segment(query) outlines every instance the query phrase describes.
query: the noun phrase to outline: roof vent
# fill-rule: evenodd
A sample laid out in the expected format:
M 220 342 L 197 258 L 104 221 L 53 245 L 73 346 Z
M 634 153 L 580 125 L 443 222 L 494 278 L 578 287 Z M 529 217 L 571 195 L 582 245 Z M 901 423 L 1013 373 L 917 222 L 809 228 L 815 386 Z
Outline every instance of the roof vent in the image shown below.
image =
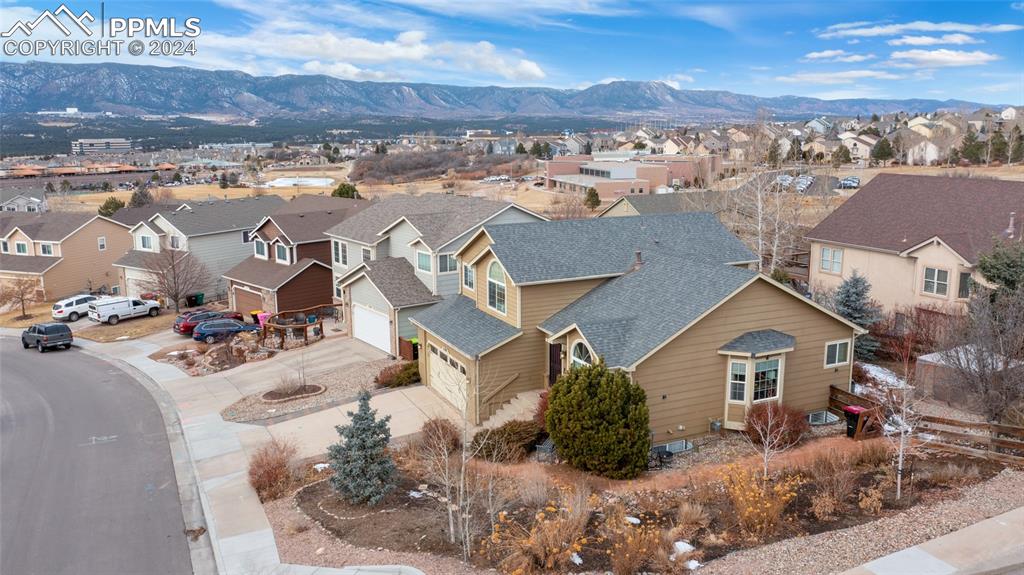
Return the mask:
M 635 251 L 635 262 L 631 267 L 630 271 L 635 271 L 639 269 L 643 264 L 642 254 L 640 250 Z

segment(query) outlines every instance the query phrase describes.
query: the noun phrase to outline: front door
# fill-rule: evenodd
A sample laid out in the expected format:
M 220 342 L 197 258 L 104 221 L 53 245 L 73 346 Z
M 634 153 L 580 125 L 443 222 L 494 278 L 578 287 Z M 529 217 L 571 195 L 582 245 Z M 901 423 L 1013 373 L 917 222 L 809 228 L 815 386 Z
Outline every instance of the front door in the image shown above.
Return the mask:
M 548 383 L 549 387 L 556 382 L 562 371 L 562 345 L 558 343 L 549 344 L 549 379 Z

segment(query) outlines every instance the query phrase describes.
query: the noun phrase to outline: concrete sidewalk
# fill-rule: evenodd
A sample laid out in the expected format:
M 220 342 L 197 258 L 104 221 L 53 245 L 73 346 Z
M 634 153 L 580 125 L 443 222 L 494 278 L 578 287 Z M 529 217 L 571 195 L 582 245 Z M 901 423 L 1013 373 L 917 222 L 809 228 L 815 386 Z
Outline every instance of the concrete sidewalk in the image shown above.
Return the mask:
M 324 455 L 328 445 L 338 440 L 334 426 L 348 422 L 347 412 L 357 409 L 354 402 L 268 426 L 241 424 L 222 420 L 219 411 L 246 395 L 272 389 L 280 373 L 293 369 L 290 365 L 301 355 L 295 350 L 282 353 L 270 360 L 244 365 L 220 374 L 192 378 L 176 367 L 152 360 L 148 356 L 168 345 L 182 342 L 181 338 L 158 334 L 147 338 L 102 344 L 76 339 L 76 344 L 92 353 L 126 364 L 140 371 L 168 393 L 178 414 L 197 484 L 218 572 L 225 575 L 246 575 L 256 573 L 272 573 L 276 575 L 344 575 L 368 574 L 423 575 L 418 569 L 400 566 L 347 567 L 343 569 L 281 564 L 273 532 L 256 493 L 247 481 L 248 454 L 272 437 L 292 439 L 300 448 L 298 458 Z M 400 438 L 418 432 L 426 418 L 447 413 L 445 404 L 425 388 L 415 387 L 376 395 L 370 402 L 380 416 L 391 415 L 392 438 Z M 334 338 L 306 350 L 305 359 L 309 372 L 315 373 L 382 358 L 381 352 L 361 342 L 348 338 Z
M 880 558 L 845 572 L 841 575 L 970 575 L 1024 573 L 1024 506 L 988 519 L 949 534 Z

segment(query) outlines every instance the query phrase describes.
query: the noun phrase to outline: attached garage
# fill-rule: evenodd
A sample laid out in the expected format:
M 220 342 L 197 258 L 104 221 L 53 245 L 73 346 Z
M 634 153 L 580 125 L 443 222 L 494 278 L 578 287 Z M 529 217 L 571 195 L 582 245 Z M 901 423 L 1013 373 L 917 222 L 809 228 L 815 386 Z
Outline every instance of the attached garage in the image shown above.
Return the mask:
M 365 342 L 387 353 L 392 354 L 390 321 L 387 315 L 367 308 L 355 303 L 352 307 L 352 333 L 355 338 Z
M 263 310 L 263 304 L 261 295 L 234 285 L 232 289 L 231 305 L 232 309 L 246 315 L 255 310 Z
M 224 274 L 224 279 L 228 281 L 232 308 L 244 314 L 257 309 L 270 313 L 303 310 L 332 303 L 331 292 L 331 269 L 320 261 L 306 258 L 293 266 L 250 257 Z
M 148 280 L 149 272 L 143 270 L 132 268 L 124 268 L 125 288 L 125 295 L 128 297 L 139 298 L 142 293 L 146 292 L 145 285 Z
M 465 366 L 444 350 L 430 344 L 428 353 L 426 358 L 429 376 L 429 384 L 431 388 L 461 412 L 465 411 L 468 392 L 467 385 L 468 379 Z

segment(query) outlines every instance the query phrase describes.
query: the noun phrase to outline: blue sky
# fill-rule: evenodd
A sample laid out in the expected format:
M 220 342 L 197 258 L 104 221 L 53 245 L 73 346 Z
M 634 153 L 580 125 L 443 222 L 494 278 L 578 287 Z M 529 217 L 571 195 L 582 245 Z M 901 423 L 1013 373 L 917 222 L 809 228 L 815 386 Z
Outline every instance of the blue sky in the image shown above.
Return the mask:
M 106 16 L 200 17 L 203 32 L 196 42 L 199 53 L 193 57 L 65 58 L 70 62 L 110 60 L 140 64 L 185 65 L 214 69 L 237 69 L 259 75 L 320 73 L 353 80 L 414 81 L 473 85 L 540 86 L 578 88 L 615 79 L 658 80 L 683 89 L 720 89 L 765 96 L 790 94 L 831 99 L 851 97 L 963 99 L 995 103 L 1024 104 L 1024 2 L 691 2 L 603 0 L 405 0 L 384 1 L 228 0 L 157 2 L 115 0 L 106 2 Z M 41 9 L 55 9 L 60 2 L 2 0 L 0 27 L 6 31 L 15 20 L 35 17 Z M 68 8 L 99 14 L 99 1 L 70 2 Z

